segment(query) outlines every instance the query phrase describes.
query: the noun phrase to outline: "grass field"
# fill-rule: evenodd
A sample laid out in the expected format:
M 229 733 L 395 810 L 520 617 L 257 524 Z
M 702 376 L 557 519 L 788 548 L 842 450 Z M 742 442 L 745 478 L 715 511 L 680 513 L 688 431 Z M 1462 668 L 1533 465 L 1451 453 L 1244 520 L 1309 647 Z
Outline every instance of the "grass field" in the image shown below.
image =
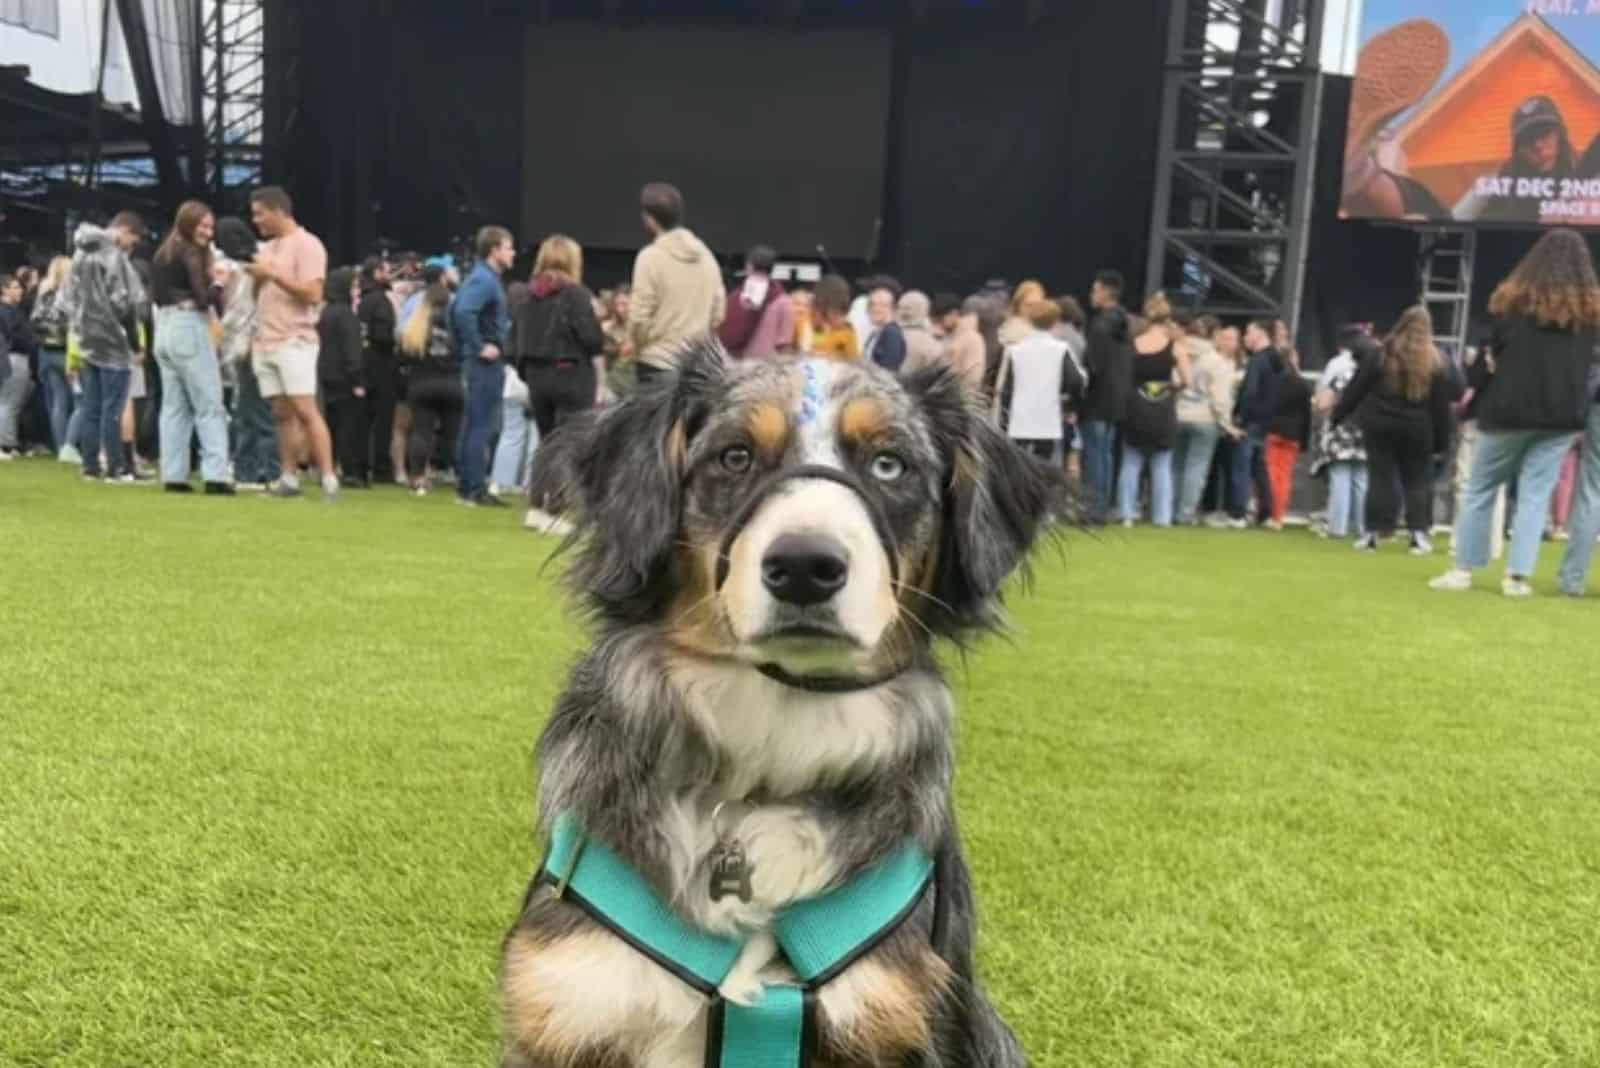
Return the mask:
M 1545 598 L 1511 604 L 1488 576 L 1473 596 L 1430 594 L 1423 581 L 1445 565 L 1390 552 L 1373 559 L 1302 535 L 1138 531 L 1074 537 L 1041 564 L 1033 595 L 1014 599 L 1017 634 L 951 666 L 962 705 L 958 799 L 982 905 L 982 963 L 990 988 L 1038 1066 L 1581 1066 L 1600 1064 L 1600 603 Z M 517 530 L 517 517 L 379 491 L 340 504 L 177 498 L 142 487 L 88 486 L 63 466 L 34 460 L 0 468 L 0 1066 L 490 1066 L 497 1052 L 493 981 L 497 950 L 533 864 L 531 743 L 581 639 L 542 564 L 552 543 Z

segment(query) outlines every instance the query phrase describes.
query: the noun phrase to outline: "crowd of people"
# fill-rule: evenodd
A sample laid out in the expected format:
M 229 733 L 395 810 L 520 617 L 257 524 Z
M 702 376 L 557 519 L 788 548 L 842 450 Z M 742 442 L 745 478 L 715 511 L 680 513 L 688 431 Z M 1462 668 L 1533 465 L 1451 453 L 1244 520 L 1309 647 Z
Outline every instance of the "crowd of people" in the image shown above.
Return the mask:
M 682 342 L 714 334 L 736 361 L 795 353 L 873 364 L 896 375 L 947 364 L 1013 440 L 1081 482 L 1087 522 L 1284 530 L 1300 471 L 1325 483 L 1320 533 L 1371 552 L 1402 529 L 1411 553 L 1431 554 L 1436 490 L 1442 481 L 1456 487 L 1455 566 L 1433 586 L 1464 590 L 1510 528 L 1504 592 L 1524 597 L 1542 539 L 1570 540 L 1560 588 L 1580 595 L 1600 528 L 1600 395 L 1594 364 L 1600 333 L 1600 290 L 1585 242 L 1570 231 L 1548 232 L 1494 294 L 1488 336 L 1459 357 L 1440 356 L 1425 309 L 1412 307 L 1381 338 L 1361 324 L 1343 330 L 1338 353 L 1317 376 L 1306 375 L 1283 319 L 1225 324 L 1155 292 L 1131 312 L 1117 271 L 1099 272 L 1083 305 L 1034 281 L 963 296 L 906 289 L 888 275 L 787 287 L 774 278 L 775 251 L 753 247 L 730 288 L 712 251 L 688 228 L 682 194 L 659 182 L 644 188 L 639 205 L 647 239 L 628 284 L 593 294 L 584 284 L 584 250 L 563 234 L 545 237 L 524 274 L 509 230 L 484 226 L 467 261 L 407 256 L 330 269 L 323 243 L 296 221 L 289 196 L 270 186 L 251 195 L 251 219 L 217 218 L 205 203 L 185 202 L 153 255 L 143 259 L 144 221 L 130 212 L 75 232 L 72 255 L 0 280 L 0 460 L 33 451 L 81 466 L 84 478 L 122 484 L 159 480 L 166 492 L 190 493 L 196 462 L 205 494 L 231 496 L 246 488 L 280 499 L 302 496 L 301 473 L 314 475 L 325 500 L 390 482 L 422 496 L 447 483 L 466 506 L 501 507 L 526 496 L 536 443 L 573 414 L 613 402 L 671 367 Z M 528 527 L 563 532 L 558 502 L 527 500 Z

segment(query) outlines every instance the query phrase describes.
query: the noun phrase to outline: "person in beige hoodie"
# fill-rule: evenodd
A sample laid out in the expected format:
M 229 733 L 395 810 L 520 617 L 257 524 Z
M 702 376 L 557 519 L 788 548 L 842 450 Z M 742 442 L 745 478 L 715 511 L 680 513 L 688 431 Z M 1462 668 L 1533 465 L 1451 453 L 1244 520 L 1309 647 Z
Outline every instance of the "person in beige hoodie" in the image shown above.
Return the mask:
M 683 226 L 684 202 L 681 193 L 669 184 L 653 183 L 644 187 L 641 198 L 644 225 L 654 239 L 636 257 L 632 280 L 632 295 L 628 327 L 642 382 L 675 366 L 678 348 L 687 341 L 707 335 L 721 324 L 725 314 L 726 299 L 721 272 L 714 255 L 696 235 Z

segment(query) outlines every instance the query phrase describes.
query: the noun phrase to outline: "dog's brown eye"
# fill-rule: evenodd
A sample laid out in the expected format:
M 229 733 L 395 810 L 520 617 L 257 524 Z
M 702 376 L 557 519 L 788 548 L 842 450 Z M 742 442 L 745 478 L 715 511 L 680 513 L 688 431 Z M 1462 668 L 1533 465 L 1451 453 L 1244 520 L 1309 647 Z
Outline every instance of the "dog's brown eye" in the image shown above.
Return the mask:
M 901 478 L 906 470 L 906 463 L 900 456 L 892 452 L 880 452 L 873 457 L 870 467 L 871 473 L 875 479 L 885 482 L 894 482 Z
M 748 471 L 751 465 L 753 457 L 750 448 L 743 446 L 733 446 L 724 450 L 720 456 L 720 462 L 724 469 L 733 473 L 743 473 Z

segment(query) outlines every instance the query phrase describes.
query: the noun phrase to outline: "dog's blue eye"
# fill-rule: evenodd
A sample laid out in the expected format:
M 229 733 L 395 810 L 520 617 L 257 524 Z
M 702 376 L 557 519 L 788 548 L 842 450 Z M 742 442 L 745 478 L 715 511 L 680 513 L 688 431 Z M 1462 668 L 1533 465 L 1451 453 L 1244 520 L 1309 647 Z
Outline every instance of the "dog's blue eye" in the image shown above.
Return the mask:
M 900 456 L 891 452 L 879 452 L 873 459 L 870 466 L 871 473 L 877 480 L 885 482 L 894 482 L 903 476 L 906 470 L 906 463 Z
M 753 457 L 750 449 L 744 446 L 733 446 L 726 449 L 721 453 L 720 462 L 725 469 L 733 473 L 743 473 L 749 470 Z

